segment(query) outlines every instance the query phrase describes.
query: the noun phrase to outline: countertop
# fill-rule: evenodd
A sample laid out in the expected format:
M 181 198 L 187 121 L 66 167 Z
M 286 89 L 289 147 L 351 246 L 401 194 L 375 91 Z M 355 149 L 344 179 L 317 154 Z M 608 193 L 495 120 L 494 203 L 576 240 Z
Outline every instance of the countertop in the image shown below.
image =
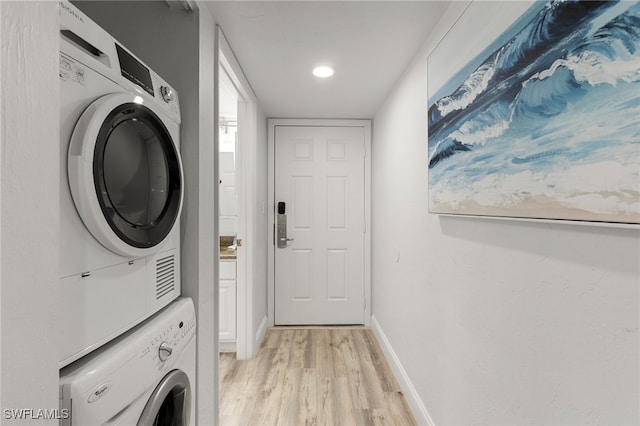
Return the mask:
M 225 260 L 235 260 L 237 252 L 236 247 L 233 243 L 234 237 L 232 236 L 220 236 L 220 259 Z

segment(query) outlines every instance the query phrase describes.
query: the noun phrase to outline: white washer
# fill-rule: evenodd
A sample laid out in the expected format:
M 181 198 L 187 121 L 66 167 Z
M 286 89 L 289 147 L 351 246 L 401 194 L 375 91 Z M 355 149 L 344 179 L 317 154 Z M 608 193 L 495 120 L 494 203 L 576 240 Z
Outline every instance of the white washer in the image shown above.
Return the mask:
M 180 295 L 180 232 L 179 219 L 183 198 L 183 175 L 179 152 L 180 116 L 178 96 L 175 90 L 82 12 L 68 2 L 60 2 L 60 39 L 61 127 L 60 165 L 61 169 L 60 332 L 60 367 L 66 365 L 119 335 L 159 310 Z
M 153 425 L 169 424 L 179 426 L 195 425 L 196 340 L 195 336 L 196 322 L 193 304 L 190 298 L 181 298 L 155 316 L 99 349 L 61 370 L 60 375 L 60 403 L 61 425 L 79 426 L 100 425 Z

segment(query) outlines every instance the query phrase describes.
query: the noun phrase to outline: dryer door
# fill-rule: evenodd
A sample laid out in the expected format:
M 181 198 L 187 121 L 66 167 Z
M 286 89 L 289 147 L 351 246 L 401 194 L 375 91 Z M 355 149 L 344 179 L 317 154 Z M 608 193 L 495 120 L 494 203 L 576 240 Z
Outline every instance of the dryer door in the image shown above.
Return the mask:
M 173 370 L 164 377 L 153 392 L 146 405 L 138 422 L 138 426 L 189 426 L 191 407 L 191 392 L 189 380 L 185 372 L 180 370 Z
M 183 176 L 179 153 L 171 133 L 166 126 L 178 126 L 166 119 L 166 125 L 160 117 L 164 114 L 155 112 L 152 106 L 146 106 L 141 103 L 141 97 L 128 94 L 111 94 L 98 99 L 85 110 L 74 129 L 68 153 L 68 168 L 70 189 L 77 209 L 84 223 L 96 239 L 109 250 L 124 256 L 145 256 L 157 251 L 161 242 L 169 235 L 180 215 L 183 197 Z

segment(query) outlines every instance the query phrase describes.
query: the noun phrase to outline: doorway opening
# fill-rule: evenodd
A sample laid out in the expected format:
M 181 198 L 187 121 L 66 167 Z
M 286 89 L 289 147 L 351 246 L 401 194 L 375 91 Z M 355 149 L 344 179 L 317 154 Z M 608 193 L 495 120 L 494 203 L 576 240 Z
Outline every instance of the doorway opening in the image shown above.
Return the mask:
M 235 352 L 238 360 L 250 359 L 258 348 L 265 331 L 255 332 L 254 288 L 256 280 L 255 263 L 256 242 L 258 238 L 256 230 L 256 188 L 257 100 L 221 28 L 217 26 L 216 43 L 216 66 L 217 73 L 215 90 L 217 130 L 215 134 L 218 150 L 218 172 L 215 184 L 219 186 L 219 229 L 215 244 L 222 244 L 220 252 L 230 254 L 230 259 L 219 259 L 219 312 L 220 324 L 218 338 L 220 350 Z
M 238 255 L 242 256 L 238 248 L 238 243 L 242 244 L 238 237 L 239 210 L 238 206 L 239 176 L 240 168 L 238 152 L 238 104 L 240 96 L 226 70 L 221 66 L 219 70 L 219 98 L 218 121 L 219 153 L 218 161 L 219 173 L 219 206 L 218 210 L 219 236 L 218 240 L 220 249 L 219 270 L 219 343 L 220 352 L 236 352 L 237 324 L 237 313 Z

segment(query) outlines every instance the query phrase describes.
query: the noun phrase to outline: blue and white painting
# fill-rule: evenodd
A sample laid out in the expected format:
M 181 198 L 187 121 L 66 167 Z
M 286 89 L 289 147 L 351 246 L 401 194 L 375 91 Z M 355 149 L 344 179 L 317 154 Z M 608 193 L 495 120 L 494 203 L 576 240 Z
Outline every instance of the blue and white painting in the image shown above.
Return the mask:
M 576 220 L 639 224 L 640 220 L 640 1 L 545 1 L 534 3 L 499 37 L 465 66 L 448 74 L 450 78 L 438 88 L 433 88 L 430 80 L 428 102 L 429 204 L 431 212 L 441 213 Z M 428 64 L 429 74 L 448 65 L 433 61 L 431 55 Z M 450 48 L 446 54 L 456 55 Z

